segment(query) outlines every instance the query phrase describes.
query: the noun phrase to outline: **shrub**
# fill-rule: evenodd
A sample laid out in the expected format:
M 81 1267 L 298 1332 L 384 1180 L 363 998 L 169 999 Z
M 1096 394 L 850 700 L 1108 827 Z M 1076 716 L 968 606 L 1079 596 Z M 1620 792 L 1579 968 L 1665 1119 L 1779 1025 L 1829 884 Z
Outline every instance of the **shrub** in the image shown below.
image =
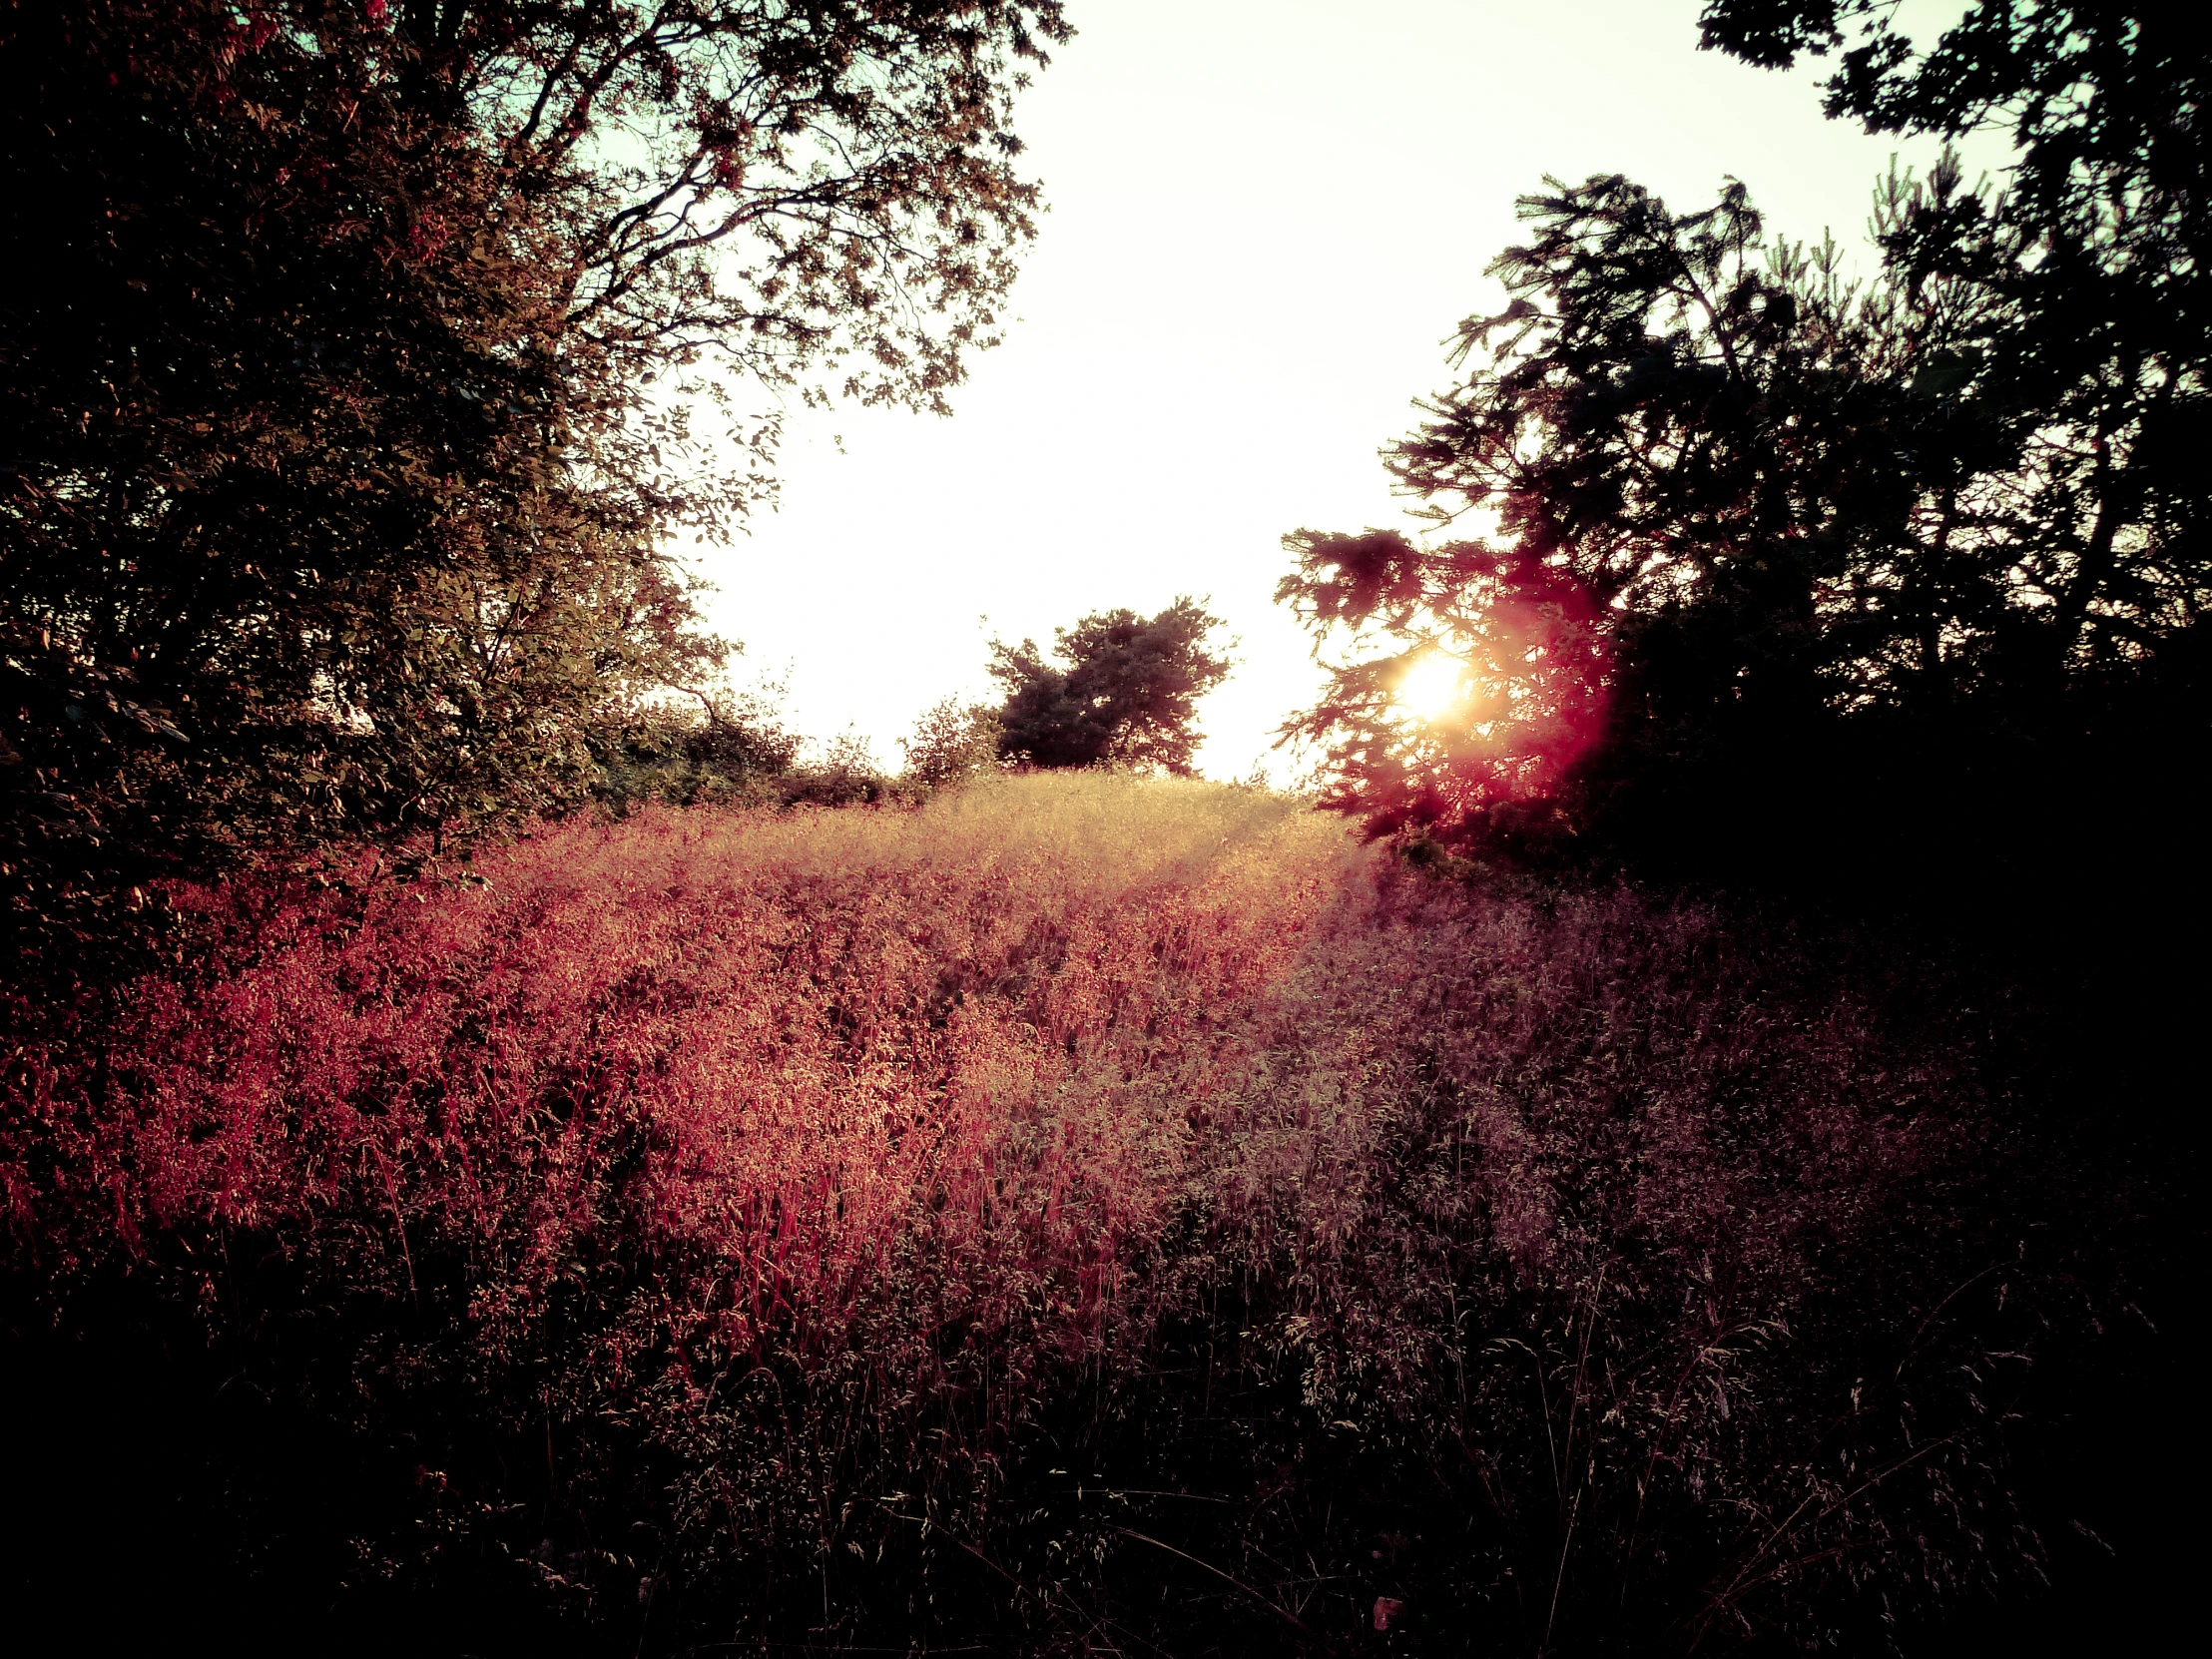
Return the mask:
M 904 778 L 928 790 L 959 784 L 993 771 L 997 767 L 1003 729 L 997 712 L 984 705 L 963 705 L 955 698 L 946 698 L 923 713 L 911 737 L 900 740 L 905 756 Z
M 703 712 L 665 705 L 640 712 L 604 761 L 599 795 L 619 815 L 646 801 L 678 806 L 760 805 L 773 798 L 773 782 L 789 774 L 798 760 L 803 741 L 786 728 L 778 702 L 779 687 L 712 700 Z
M 792 768 L 781 783 L 780 793 L 786 805 L 809 805 L 831 808 L 882 803 L 893 795 L 893 782 L 884 775 L 874 757 L 869 741 L 855 730 L 849 729 L 820 748 L 820 757 Z

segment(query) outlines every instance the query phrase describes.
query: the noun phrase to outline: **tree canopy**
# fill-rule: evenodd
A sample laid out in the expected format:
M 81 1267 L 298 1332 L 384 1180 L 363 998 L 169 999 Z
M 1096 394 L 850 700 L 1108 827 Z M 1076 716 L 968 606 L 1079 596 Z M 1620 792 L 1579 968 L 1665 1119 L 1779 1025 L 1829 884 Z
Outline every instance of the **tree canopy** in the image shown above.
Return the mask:
M 587 791 L 611 734 L 652 699 L 712 680 L 727 648 L 703 634 L 668 538 L 681 527 L 721 533 L 770 485 L 776 420 L 715 430 L 751 388 L 941 409 L 969 351 L 987 345 L 1038 200 L 1017 169 L 1010 100 L 1066 29 L 1056 0 L 903 0 L 783 7 L 576 0 L 73 1 L 14 10 L 0 26 L 0 160 L 21 270 L 0 323 L 1 538 L 0 866 L 15 917 L 76 923 L 139 900 L 138 883 L 248 850 L 396 836 L 559 805 Z
M 2212 593 L 2196 438 L 2206 419 L 2207 334 L 2194 295 L 2202 199 L 2158 121 L 2096 123 L 2079 106 L 2104 81 L 2140 82 L 2130 54 L 2165 51 L 2148 27 L 2098 27 L 2111 51 L 2098 57 L 2036 8 L 1979 8 L 1924 62 L 1900 52 L 1871 7 L 1877 50 L 1848 58 L 1831 106 L 1882 124 L 1953 133 L 2001 106 L 2017 116 L 2022 161 L 2011 189 L 1969 184 L 1948 152 L 1924 178 L 1894 168 L 1875 193 L 1881 272 L 1866 283 L 1846 280 L 1841 251 L 1768 236 L 1744 186 L 1731 180 L 1714 206 L 1682 214 L 1621 176 L 1548 186 L 1519 204 L 1532 236 L 1492 264 L 1509 305 L 1461 324 L 1452 361 L 1466 372 L 1385 459 L 1440 533 L 1470 519 L 1486 533 L 1464 540 L 1299 533 L 1287 540 L 1299 563 L 1278 592 L 1323 638 L 1355 641 L 1322 702 L 1288 729 L 1330 747 L 1334 801 L 1383 830 L 1414 823 L 1473 836 L 1580 838 L 1682 858 L 1837 857 L 1879 816 L 1924 842 L 1937 818 L 1987 827 L 2114 739 L 2149 756 L 2203 738 L 2199 620 Z M 1714 4 L 1708 40 L 1777 63 L 1838 8 Z M 1417 662 L 1440 652 L 1465 665 L 1467 695 L 1423 716 L 1399 692 Z
M 1208 650 L 1208 640 L 1223 623 L 1187 595 L 1148 620 L 1125 608 L 1095 613 L 1057 631 L 1049 659 L 1029 638 L 1016 647 L 994 642 L 991 672 L 1008 693 L 999 712 L 1001 756 L 1042 768 L 1069 768 L 1111 763 L 1189 774 L 1199 737 L 1195 730 L 1196 704 L 1231 672 L 1231 659 Z

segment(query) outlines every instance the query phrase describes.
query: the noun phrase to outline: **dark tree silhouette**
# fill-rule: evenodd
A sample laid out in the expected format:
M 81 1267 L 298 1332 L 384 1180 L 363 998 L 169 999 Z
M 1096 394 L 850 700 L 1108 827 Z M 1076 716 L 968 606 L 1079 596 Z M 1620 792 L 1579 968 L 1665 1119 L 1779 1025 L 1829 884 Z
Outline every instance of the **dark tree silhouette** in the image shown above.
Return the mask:
M 990 672 L 1008 691 L 1001 713 L 1000 755 L 1038 767 L 1063 768 L 1115 763 L 1188 774 L 1198 737 L 1193 728 L 1197 701 L 1222 682 L 1232 667 L 1230 659 L 1207 650 L 1208 637 L 1223 623 L 1186 595 L 1151 619 L 1124 608 L 1095 614 L 1057 632 L 1050 660 L 1027 638 L 1018 648 L 995 642 Z
M 1705 211 L 1680 216 L 1628 180 L 1602 177 L 1522 199 L 1533 238 L 1494 263 L 1512 303 L 1461 325 L 1454 361 L 1471 369 L 1387 459 L 1439 526 L 1473 509 L 1496 513 L 1496 537 L 1419 549 L 1397 538 L 1293 536 L 1299 567 L 1280 592 L 1320 631 L 1343 629 L 1381 645 L 1338 670 L 1327 698 L 1289 729 L 1334 745 L 1335 801 L 1382 829 L 1415 822 L 1472 837 L 1566 836 L 1706 870 L 2047 856 L 2047 829 L 2087 830 L 2116 803 L 2073 786 L 2089 770 L 2126 778 L 2133 813 L 2204 737 L 2200 618 L 2212 593 L 2195 437 L 2206 421 L 2207 318 L 2195 297 L 2203 217 L 2189 125 L 2196 84 L 2145 28 L 2104 26 L 2075 39 L 2035 8 L 2007 36 L 1986 7 L 1918 68 L 1895 51 L 1850 59 L 1833 99 L 1879 124 L 1955 132 L 2004 110 L 2016 118 L 2022 161 L 2011 190 L 1969 186 L 1948 154 L 1924 180 L 1893 171 L 1875 194 L 1883 272 L 1866 285 L 1843 280 L 1837 250 L 1769 239 L 1740 184 Z M 1579 754 L 1563 763 L 1556 694 L 1467 703 L 1439 723 L 1406 720 L 1390 699 L 1394 663 L 1439 647 L 1480 660 L 1483 632 L 1525 635 L 1530 580 L 1564 594 L 1552 614 L 1594 619 L 1570 645 L 1556 622 L 1508 665 L 1520 679 L 1555 675 L 1562 651 L 1578 652 L 1604 720 L 1575 727 Z M 1774 56 L 1759 19 L 1817 9 L 1715 5 L 1708 35 Z M 2179 129 L 2141 102 L 2146 85 L 2183 100 Z M 2118 86 L 2112 120 L 2089 121 L 2079 100 Z
M 1375 530 L 1356 536 L 1301 531 L 1286 539 L 1300 566 L 1277 590 L 1313 625 L 1381 629 L 1394 649 L 1339 665 L 1323 703 L 1292 722 L 1288 735 L 1326 744 L 1334 777 L 1323 803 L 1359 812 L 1378 833 L 1412 825 L 1461 825 L 1510 813 L 1523 831 L 1560 815 L 1554 800 L 1599 732 L 1609 683 L 1607 632 L 1589 590 L 1572 572 L 1516 550 L 1461 541 L 1424 553 L 1397 532 Z M 1406 680 L 1441 668 L 1451 676 L 1453 700 L 1433 714 L 1404 706 Z
M 2051 677 L 2149 651 L 2200 603 L 2204 494 L 2199 458 L 2212 327 L 2205 282 L 2212 238 L 2205 197 L 2212 180 L 2212 138 L 2203 119 L 2212 51 L 2180 7 L 1979 0 L 1924 54 L 1895 30 L 1891 7 L 1868 0 L 1711 0 L 1703 16 L 1704 43 L 1758 64 L 1788 66 L 1800 52 L 1825 56 L 1859 28 L 1827 90 L 1828 114 L 1859 119 L 1870 131 L 1957 136 L 1980 129 L 2008 133 L 2018 157 L 2001 194 L 1950 189 L 1883 226 L 1890 274 L 1915 294 L 1935 285 L 1973 293 L 1981 304 L 1977 327 L 1941 365 L 1927 364 L 1952 402 L 1985 406 L 2013 423 L 2009 458 L 2029 487 L 2019 537 L 2032 562 L 2028 579 L 2048 608 L 2036 651 Z
M 70 1 L 13 9 L 0 24 L 0 168 L 22 264 L 0 319 L 0 877 L 16 918 L 78 923 L 136 902 L 140 882 L 247 850 L 395 836 L 562 804 L 592 785 L 610 737 L 658 689 L 710 678 L 722 648 L 700 634 L 669 532 L 723 526 L 766 486 L 775 424 L 742 434 L 735 469 L 694 438 L 686 412 L 735 382 L 940 408 L 969 348 L 986 345 L 1037 196 L 1015 171 L 1009 101 L 1044 42 L 1065 37 L 1056 0 L 660 6 L 511 0 Z

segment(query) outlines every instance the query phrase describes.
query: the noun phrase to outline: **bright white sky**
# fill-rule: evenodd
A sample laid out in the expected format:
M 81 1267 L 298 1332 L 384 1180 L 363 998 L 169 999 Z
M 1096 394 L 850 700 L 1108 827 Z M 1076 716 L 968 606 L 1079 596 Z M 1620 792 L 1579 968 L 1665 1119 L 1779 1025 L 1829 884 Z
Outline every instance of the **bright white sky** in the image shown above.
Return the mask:
M 1408 524 L 1376 453 L 1412 424 L 1411 400 L 1447 384 L 1442 342 L 1462 315 L 1503 307 L 1483 267 L 1517 236 L 1512 202 L 1542 178 L 1623 172 L 1683 210 L 1708 204 L 1726 174 L 1744 179 L 1773 232 L 1863 245 L 1870 189 L 1898 145 L 1822 119 L 1813 73 L 1765 73 L 1696 49 L 1695 0 L 1077 0 L 1078 38 L 1055 54 L 1016 122 L 1051 205 L 1014 295 L 1006 345 L 976 358 L 950 420 L 883 411 L 794 412 L 781 467 L 782 503 L 727 549 L 701 549 L 717 629 L 746 643 L 743 676 L 785 680 L 792 725 L 821 739 L 855 728 L 892 767 L 919 710 L 949 695 L 996 700 L 984 671 L 989 636 L 1038 638 L 1092 610 L 1126 605 L 1149 615 L 1184 592 L 1207 598 L 1240 639 L 1238 672 L 1202 708 L 1204 773 L 1239 778 L 1271 756 L 1272 732 L 1318 685 L 1306 638 L 1272 602 L 1287 531 Z M 1906 8 L 1915 25 L 1948 22 L 1961 7 L 1926 0 Z

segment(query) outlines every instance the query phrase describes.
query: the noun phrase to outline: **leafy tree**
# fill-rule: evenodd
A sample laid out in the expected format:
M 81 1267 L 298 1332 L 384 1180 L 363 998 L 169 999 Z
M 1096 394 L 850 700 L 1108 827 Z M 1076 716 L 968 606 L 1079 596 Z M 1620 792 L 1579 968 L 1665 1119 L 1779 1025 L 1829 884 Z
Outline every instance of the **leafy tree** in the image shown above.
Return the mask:
M 1928 584 L 1906 591 L 1891 577 L 1917 536 L 1934 542 L 1896 460 L 1904 427 L 1926 444 L 1908 387 L 1918 359 L 1942 349 L 1956 323 L 1940 302 L 1915 308 L 1894 285 L 1864 296 L 1837 280 L 1835 250 L 1767 249 L 1759 219 L 1739 185 L 1710 210 L 1680 217 L 1628 181 L 1612 177 L 1522 200 L 1539 235 L 1492 266 L 1513 298 L 1505 312 L 1463 324 L 1455 360 L 1475 364 L 1467 382 L 1428 406 L 1429 423 L 1389 452 L 1392 469 L 1443 527 L 1475 506 L 1496 512 L 1496 537 L 1422 548 L 1393 533 L 1288 538 L 1300 566 L 1278 591 L 1314 627 L 1378 633 L 1392 652 L 1339 667 L 1325 701 L 1294 724 L 1296 734 L 1335 743 L 1336 802 L 1371 814 L 1379 829 L 1418 821 L 1460 830 L 1588 818 L 1592 762 L 1633 786 L 1647 781 L 1637 760 L 1662 761 L 1679 777 L 1773 749 L 1839 701 L 1913 702 L 1956 662 L 1923 660 L 1911 648 L 1938 630 L 1915 612 Z M 1408 719 L 1396 692 L 1413 659 L 1441 650 L 1484 683 L 1436 720 Z M 1944 584 L 1955 610 L 2000 610 L 2005 561 L 1994 558 Z
M 1208 651 L 1206 642 L 1223 622 L 1186 595 L 1149 620 L 1126 608 L 1096 613 L 1057 631 L 1050 660 L 1027 638 L 1017 648 L 994 642 L 991 673 L 1006 689 L 998 751 L 1003 757 L 1043 768 L 1085 767 L 1105 763 L 1150 767 L 1188 776 L 1196 744 L 1196 702 L 1227 678 L 1231 659 Z
M 141 882 L 247 851 L 423 831 L 562 804 L 591 789 L 609 745 L 667 687 L 710 683 L 725 649 L 698 631 L 690 583 L 667 550 L 677 527 L 722 528 L 767 486 L 776 422 L 741 431 L 730 463 L 691 424 L 735 383 L 940 409 L 969 349 L 987 345 L 1037 199 L 1016 171 L 1009 100 L 1064 27 L 1056 0 L 644 6 L 605 0 L 71 1 L 14 10 L 0 26 L 0 157 L 17 244 L 38 247 L 0 319 L 0 869 L 16 919 L 78 924 L 136 900 Z
M 1277 592 L 1318 629 L 1378 630 L 1390 648 L 1336 664 L 1323 702 L 1289 722 L 1285 736 L 1323 743 L 1330 777 L 1323 805 L 1360 813 L 1377 833 L 1441 823 L 1455 827 L 1509 818 L 1524 830 L 1560 815 L 1554 799 L 1594 736 L 1602 711 L 1609 659 L 1606 630 L 1586 589 L 1566 571 L 1513 550 L 1460 541 L 1425 554 L 1395 531 L 1370 530 L 1361 536 L 1301 531 L 1285 539 L 1300 565 Z M 1410 683 L 1443 671 L 1448 692 L 1431 709 L 1408 706 Z
M 1533 238 L 1494 263 L 1510 305 L 1462 324 L 1453 361 L 1469 370 L 1387 460 L 1440 529 L 1474 510 L 1494 517 L 1493 535 L 1421 547 L 1394 535 L 1290 537 L 1299 566 L 1279 592 L 1319 631 L 1366 641 L 1291 731 L 1332 745 L 1336 802 L 1384 829 L 1415 822 L 1474 836 L 1571 838 L 1705 868 L 1830 867 L 1900 856 L 1937 862 L 1974 844 L 2033 860 L 2042 830 L 2071 813 L 2079 830 L 2100 809 L 2056 799 L 2053 783 L 2097 762 L 2154 775 L 2204 732 L 2199 618 L 2212 594 L 2191 436 L 2205 423 L 2206 338 L 2192 292 L 2202 198 L 2165 179 L 2156 124 L 2112 124 L 2104 208 L 2091 212 L 2074 105 L 2051 99 L 2021 114 L 2021 180 L 2011 192 L 1968 187 L 1948 153 L 1925 180 L 1892 171 L 1875 195 L 1883 272 L 1866 285 L 1843 280 L 1838 250 L 1769 239 L 1740 184 L 1709 209 L 1683 216 L 1618 176 L 1523 198 Z M 1396 688 L 1416 657 L 1440 649 L 1502 684 L 1429 720 L 1410 719 Z M 1937 130 L 1956 130 L 1913 102 L 1894 52 L 1880 109 Z M 1535 691 L 1572 661 L 1581 691 Z
M 2077 0 L 1979 0 L 1927 53 L 1917 53 L 1876 0 L 1711 0 L 1702 19 L 1704 44 L 1770 67 L 1837 49 L 1855 22 L 1860 36 L 1828 83 L 1826 110 L 1876 131 L 1957 136 L 1980 129 L 2008 133 L 2017 156 L 2002 194 L 1946 189 L 1882 228 L 1892 277 L 1914 291 L 1944 283 L 1979 299 L 1978 325 L 1939 368 L 1951 399 L 1984 404 L 2015 425 L 2010 461 L 2025 493 L 2006 528 L 2030 558 L 2029 580 L 2048 607 L 2037 647 L 2054 683 L 2090 664 L 2151 653 L 2200 606 L 2204 494 L 2199 463 L 2212 323 L 2204 282 L 2212 235 L 2205 194 L 2212 181 L 2212 138 L 2203 119 L 2212 52 L 2181 10 Z

